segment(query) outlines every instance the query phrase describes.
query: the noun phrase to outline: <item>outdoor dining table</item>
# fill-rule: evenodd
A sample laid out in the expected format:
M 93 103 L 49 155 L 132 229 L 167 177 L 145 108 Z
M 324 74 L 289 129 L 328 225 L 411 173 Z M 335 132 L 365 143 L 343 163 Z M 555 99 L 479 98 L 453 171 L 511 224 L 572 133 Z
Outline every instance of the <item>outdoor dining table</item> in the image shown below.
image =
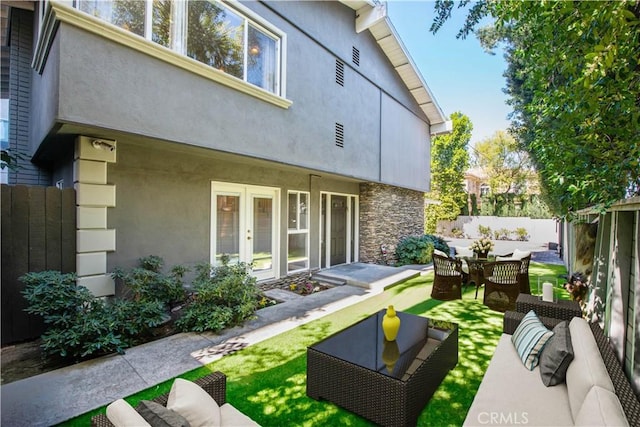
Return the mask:
M 478 293 L 479 288 L 484 284 L 484 263 L 491 262 L 495 261 L 495 256 L 490 256 L 486 258 L 458 257 L 461 259 L 465 260 L 468 266 L 469 272 L 469 277 L 467 283 L 473 282 L 476 286 L 475 299 L 477 299 Z

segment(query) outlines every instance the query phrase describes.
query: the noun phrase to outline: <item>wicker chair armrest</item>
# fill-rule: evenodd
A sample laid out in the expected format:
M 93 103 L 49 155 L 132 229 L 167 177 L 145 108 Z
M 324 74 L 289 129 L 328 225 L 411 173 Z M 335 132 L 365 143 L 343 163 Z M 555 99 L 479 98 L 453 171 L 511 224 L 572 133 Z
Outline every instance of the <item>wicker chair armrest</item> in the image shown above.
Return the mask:
M 574 301 L 560 300 L 556 302 L 549 302 L 543 301 L 537 296 L 525 294 L 520 294 L 516 301 L 516 311 L 523 313 L 527 313 L 532 310 L 539 316 L 547 317 L 564 320 L 570 320 L 574 317 L 582 317 L 582 311 L 578 302 Z
M 221 407 L 226 401 L 226 375 L 221 372 L 217 371 L 193 381 L 193 382 L 203 388 Z M 91 425 L 94 427 L 113 427 L 113 424 L 109 420 L 104 413 L 101 413 L 91 418 Z M 166 406 L 168 398 L 168 392 L 153 399 L 153 401 Z
M 521 321 L 524 317 L 526 313 L 522 313 L 514 311 L 506 311 L 504 315 L 503 324 L 503 333 L 511 335 L 514 333 Z M 548 329 L 552 329 L 559 323 L 563 321 L 562 319 L 558 319 L 541 316 L 538 316 L 540 320 Z

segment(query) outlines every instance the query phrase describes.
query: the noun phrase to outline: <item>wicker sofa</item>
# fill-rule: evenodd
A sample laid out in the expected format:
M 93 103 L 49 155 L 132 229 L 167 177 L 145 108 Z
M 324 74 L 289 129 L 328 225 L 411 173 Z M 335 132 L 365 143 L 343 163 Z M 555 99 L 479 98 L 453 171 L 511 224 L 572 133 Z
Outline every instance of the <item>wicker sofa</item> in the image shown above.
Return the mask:
M 199 386 L 217 402 L 220 408 L 221 418 L 221 426 L 229 425 L 234 426 L 260 426 L 230 404 L 226 402 L 226 375 L 221 372 L 217 371 L 198 379 L 193 382 Z M 91 425 L 94 427 L 114 427 L 114 425 L 109 419 L 106 414 L 99 414 L 91 418 Z M 169 397 L 168 393 L 156 397 L 153 401 L 161 405 L 166 406 Z
M 579 425 L 623 425 L 640 426 L 640 404 L 611 347 L 608 339 L 597 324 L 590 324 L 580 317 L 575 317 L 575 308 L 568 304 L 534 302 L 532 296 L 520 297 L 515 311 L 506 311 L 504 318 L 503 333 L 464 423 L 465 426 L 492 425 L 531 425 L 542 426 Z M 550 329 L 564 320 L 570 321 L 569 328 L 574 349 L 574 358 L 567 369 L 566 382 L 548 388 L 542 383 L 538 366 L 530 372 L 522 363 L 510 339 L 528 309 L 534 309 L 540 320 Z

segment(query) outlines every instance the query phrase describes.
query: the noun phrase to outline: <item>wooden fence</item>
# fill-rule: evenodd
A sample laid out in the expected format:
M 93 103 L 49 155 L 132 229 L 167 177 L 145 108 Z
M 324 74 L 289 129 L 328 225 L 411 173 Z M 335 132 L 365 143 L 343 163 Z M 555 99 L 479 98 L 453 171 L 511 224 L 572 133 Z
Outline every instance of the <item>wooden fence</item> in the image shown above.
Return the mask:
M 76 241 L 76 210 L 74 189 L 59 189 L 54 187 L 18 186 L 1 185 L 1 248 L 2 252 L 1 273 L 1 339 L 2 345 L 38 338 L 43 332 L 43 323 L 39 317 L 25 313 L 26 302 L 21 294 L 24 284 L 17 279 L 28 272 L 55 270 L 66 273 L 75 271 Z

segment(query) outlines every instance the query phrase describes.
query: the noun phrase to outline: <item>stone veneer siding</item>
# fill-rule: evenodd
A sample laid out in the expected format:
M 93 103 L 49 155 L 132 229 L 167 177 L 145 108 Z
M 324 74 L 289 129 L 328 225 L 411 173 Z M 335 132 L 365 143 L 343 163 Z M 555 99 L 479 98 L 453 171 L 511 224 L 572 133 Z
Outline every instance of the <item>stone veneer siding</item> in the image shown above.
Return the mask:
M 360 262 L 373 263 L 383 263 L 381 251 L 381 245 L 386 245 L 387 249 L 388 259 L 392 264 L 395 260 L 395 248 L 400 239 L 407 236 L 424 234 L 424 193 L 381 184 L 363 183 L 360 187 L 360 215 L 359 258 Z

